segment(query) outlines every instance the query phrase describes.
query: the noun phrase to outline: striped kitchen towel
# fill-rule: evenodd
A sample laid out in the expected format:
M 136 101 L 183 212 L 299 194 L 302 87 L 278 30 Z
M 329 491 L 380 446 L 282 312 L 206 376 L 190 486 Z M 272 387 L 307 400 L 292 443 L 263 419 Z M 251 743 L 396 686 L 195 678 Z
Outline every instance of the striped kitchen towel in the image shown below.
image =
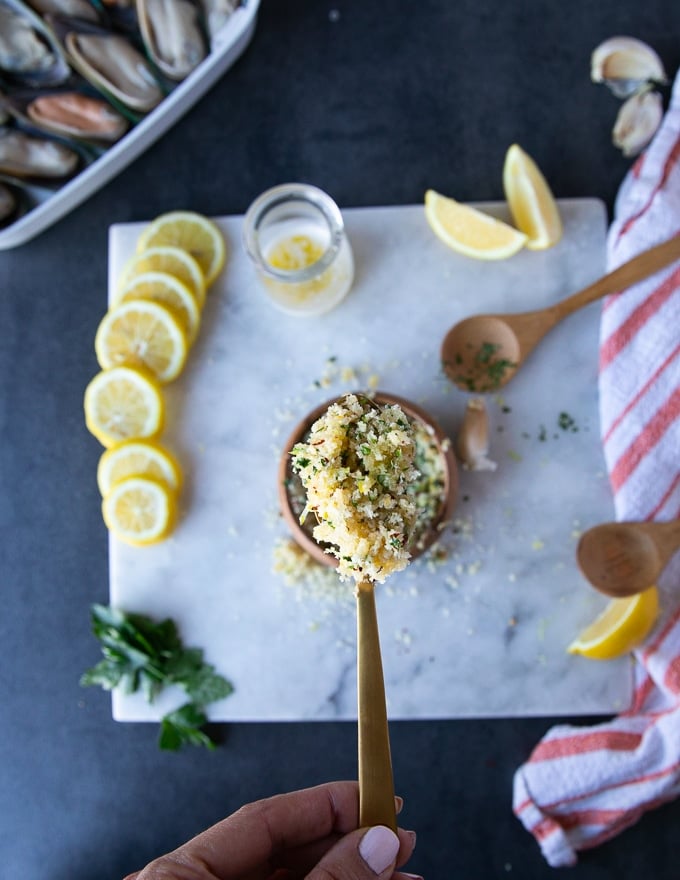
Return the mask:
M 655 629 L 634 653 L 634 697 L 628 710 L 607 723 L 586 727 L 559 725 L 550 730 L 515 774 L 513 811 L 537 840 L 548 863 L 555 867 L 575 864 L 578 851 L 594 847 L 632 825 L 646 811 L 680 795 L 680 553 L 676 555 L 659 580 L 661 614 Z M 666 520 L 680 517 L 680 261 L 603 303 L 600 333 L 600 414 L 602 439 L 618 520 Z M 652 143 L 625 178 L 618 195 L 607 245 L 608 269 L 613 269 L 646 248 L 680 233 L 680 72 L 674 84 L 670 106 Z

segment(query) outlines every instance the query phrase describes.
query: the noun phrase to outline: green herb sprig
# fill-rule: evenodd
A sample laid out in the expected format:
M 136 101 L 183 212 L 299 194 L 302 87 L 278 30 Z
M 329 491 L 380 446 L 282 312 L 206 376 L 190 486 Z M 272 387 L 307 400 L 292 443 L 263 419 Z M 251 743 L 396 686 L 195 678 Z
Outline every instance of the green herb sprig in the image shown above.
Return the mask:
M 100 642 L 103 659 L 80 677 L 81 686 L 99 686 L 108 691 L 120 686 L 125 693 L 143 692 L 148 702 L 152 703 L 165 686 L 178 685 L 186 692 L 189 702 L 162 718 L 159 740 L 160 749 L 176 750 L 185 744 L 200 745 L 214 750 L 215 744 L 202 729 L 208 721 L 204 710 L 207 705 L 230 695 L 234 689 L 232 683 L 216 672 L 213 666 L 204 662 L 202 649 L 196 648 L 184 648 L 173 620 L 167 619 L 157 622 L 146 615 L 127 613 L 113 607 L 96 604 L 91 607 L 92 631 Z

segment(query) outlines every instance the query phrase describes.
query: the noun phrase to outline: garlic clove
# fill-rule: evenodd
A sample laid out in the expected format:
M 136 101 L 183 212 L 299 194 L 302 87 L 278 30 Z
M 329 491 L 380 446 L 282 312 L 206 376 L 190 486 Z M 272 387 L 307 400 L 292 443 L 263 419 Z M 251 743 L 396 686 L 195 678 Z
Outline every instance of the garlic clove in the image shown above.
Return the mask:
M 498 464 L 488 458 L 489 444 L 489 436 L 488 415 L 484 398 L 476 397 L 469 400 L 467 404 L 462 424 L 456 439 L 456 452 L 464 468 L 473 471 L 495 470 Z
M 625 99 L 641 89 L 649 81 L 663 83 L 667 82 L 667 77 L 661 60 L 655 50 L 640 40 L 631 37 L 617 36 L 604 41 L 591 54 L 591 78 L 593 82 L 604 82 L 617 97 Z
M 624 156 L 629 157 L 635 156 L 639 153 L 649 144 L 660 125 L 663 115 L 662 99 L 659 93 L 647 90 L 633 95 L 626 100 L 619 110 L 612 134 L 613 144 L 622 150 Z

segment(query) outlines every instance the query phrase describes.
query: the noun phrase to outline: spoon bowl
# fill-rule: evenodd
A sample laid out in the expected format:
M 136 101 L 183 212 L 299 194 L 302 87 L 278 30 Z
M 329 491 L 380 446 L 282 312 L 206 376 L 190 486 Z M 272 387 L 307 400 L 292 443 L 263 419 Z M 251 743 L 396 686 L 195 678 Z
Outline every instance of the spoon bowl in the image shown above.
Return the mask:
M 643 252 L 586 288 L 547 308 L 522 313 L 481 315 L 470 317 L 454 325 L 447 333 L 442 343 L 441 358 L 443 368 L 450 380 L 465 392 L 485 392 L 497 390 L 509 382 L 541 339 L 560 321 L 579 309 L 609 294 L 617 293 L 646 278 L 680 257 L 680 235 Z
M 581 536 L 577 549 L 577 560 L 580 570 L 594 587 L 609 596 L 620 598 L 627 597 L 643 591 L 654 584 L 674 553 L 680 546 L 680 520 L 668 522 L 615 522 L 602 524 L 588 530 Z
M 424 425 L 440 456 L 442 485 L 440 502 L 436 511 L 425 528 L 409 548 L 413 560 L 424 553 L 435 543 L 446 523 L 450 521 L 457 501 L 458 491 L 458 470 L 452 444 L 444 430 L 429 413 L 416 404 L 404 398 L 377 390 L 369 395 L 377 404 L 398 404 L 411 420 L 419 422 Z M 280 509 L 296 543 L 318 562 L 328 567 L 337 567 L 339 561 L 314 539 L 310 525 L 300 523 L 299 515 L 305 503 L 296 496 L 297 477 L 293 474 L 290 451 L 296 443 L 303 441 L 314 422 L 324 414 L 332 403 L 339 398 L 333 398 L 313 409 L 297 424 L 284 445 L 279 463 L 278 476 L 278 489 Z

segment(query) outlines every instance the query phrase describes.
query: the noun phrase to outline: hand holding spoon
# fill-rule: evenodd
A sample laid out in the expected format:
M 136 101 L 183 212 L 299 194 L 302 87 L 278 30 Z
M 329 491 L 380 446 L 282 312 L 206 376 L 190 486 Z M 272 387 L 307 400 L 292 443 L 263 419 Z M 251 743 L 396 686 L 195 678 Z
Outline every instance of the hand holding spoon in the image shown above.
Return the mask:
M 477 315 L 459 322 L 450 329 L 443 341 L 441 352 L 442 363 L 447 376 L 462 390 L 474 392 L 494 391 L 505 385 L 514 375 L 540 340 L 559 322 L 577 310 L 606 295 L 621 291 L 646 278 L 680 257 L 680 234 L 667 241 L 643 252 L 579 292 L 549 307 L 524 313 Z
M 633 595 L 653 586 L 672 556 L 680 547 L 680 519 L 668 522 L 615 522 L 598 525 L 581 535 L 577 549 L 577 562 L 582 572 L 594 587 L 610 596 L 621 598 Z

